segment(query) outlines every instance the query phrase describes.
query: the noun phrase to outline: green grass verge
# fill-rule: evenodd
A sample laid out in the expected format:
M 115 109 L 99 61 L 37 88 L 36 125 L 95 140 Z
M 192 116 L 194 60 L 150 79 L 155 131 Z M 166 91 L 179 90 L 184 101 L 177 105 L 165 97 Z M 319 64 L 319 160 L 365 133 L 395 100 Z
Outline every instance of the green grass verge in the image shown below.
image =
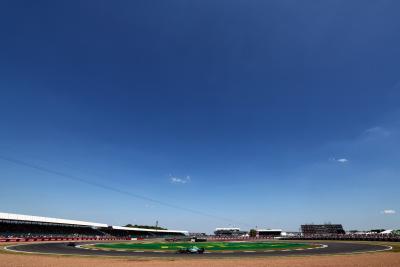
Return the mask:
M 198 247 L 204 248 L 210 251 L 224 251 L 257 250 L 271 250 L 292 249 L 305 248 L 312 247 L 312 245 L 300 243 L 272 242 L 203 242 L 199 243 L 181 242 L 175 243 L 111 243 L 97 244 L 93 246 L 97 248 L 110 249 L 140 250 L 177 250 L 182 248 L 186 248 L 194 245 Z

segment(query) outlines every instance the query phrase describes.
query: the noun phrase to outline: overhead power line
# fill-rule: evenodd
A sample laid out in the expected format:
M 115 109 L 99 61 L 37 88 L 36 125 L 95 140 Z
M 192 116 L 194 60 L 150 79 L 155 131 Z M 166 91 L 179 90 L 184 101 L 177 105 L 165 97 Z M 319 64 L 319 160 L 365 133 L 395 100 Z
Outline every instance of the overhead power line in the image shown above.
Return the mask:
M 0 154 L 0 159 L 4 161 L 10 162 L 14 164 L 26 167 L 61 177 L 89 185 L 95 187 L 114 192 L 135 198 L 156 203 L 163 206 L 191 213 L 215 219 L 223 221 L 226 221 L 238 224 L 245 225 L 249 226 L 249 224 L 236 221 L 229 218 L 218 216 L 204 212 L 172 204 L 152 198 L 121 189 L 108 185 L 94 181 L 89 180 L 73 175 L 68 174 L 55 170 L 50 169 L 45 167 L 27 162 L 9 157 L 4 156 Z

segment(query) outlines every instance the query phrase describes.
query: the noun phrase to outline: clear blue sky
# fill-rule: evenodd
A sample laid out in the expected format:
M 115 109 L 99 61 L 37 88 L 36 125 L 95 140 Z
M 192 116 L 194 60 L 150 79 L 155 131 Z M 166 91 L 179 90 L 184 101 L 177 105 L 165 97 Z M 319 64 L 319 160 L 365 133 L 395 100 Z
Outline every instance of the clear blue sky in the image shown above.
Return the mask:
M 342 223 L 346 229 L 400 228 L 400 28 L 400 1 L 221 1 L 0 1 L 0 211 L 103 222 L 111 224 L 154 224 L 157 219 L 162 226 L 198 231 L 209 231 L 220 226 L 259 227 L 276 227 L 296 231 L 302 223 Z M 208 216 L 162 205 L 174 205 L 213 215 Z M 118 190 L 160 201 L 154 202 L 122 193 Z

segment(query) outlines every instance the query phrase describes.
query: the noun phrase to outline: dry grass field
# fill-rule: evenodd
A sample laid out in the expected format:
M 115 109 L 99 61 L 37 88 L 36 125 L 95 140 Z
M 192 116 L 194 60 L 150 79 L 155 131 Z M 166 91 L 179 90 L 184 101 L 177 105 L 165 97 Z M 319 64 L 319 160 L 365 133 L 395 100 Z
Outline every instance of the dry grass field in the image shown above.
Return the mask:
M 161 260 L 141 259 L 98 258 L 96 257 L 79 257 L 59 256 L 27 255 L 4 253 L 0 253 L 0 266 L 5 267 L 65 267 L 69 266 L 84 267 L 90 266 L 97 267 L 108 267 L 112 266 L 119 267 L 155 267 L 159 266 L 166 267 L 228 267 L 236 266 L 251 267 L 267 267 L 271 266 L 282 267 L 296 267 L 300 266 L 315 267 L 335 267 L 339 266 L 344 267 L 356 266 L 363 267 L 396 267 L 400 266 L 400 253 L 395 253 L 388 252 L 384 253 L 376 253 L 352 255 L 324 256 L 294 257 L 278 257 L 227 259 L 165 259 Z

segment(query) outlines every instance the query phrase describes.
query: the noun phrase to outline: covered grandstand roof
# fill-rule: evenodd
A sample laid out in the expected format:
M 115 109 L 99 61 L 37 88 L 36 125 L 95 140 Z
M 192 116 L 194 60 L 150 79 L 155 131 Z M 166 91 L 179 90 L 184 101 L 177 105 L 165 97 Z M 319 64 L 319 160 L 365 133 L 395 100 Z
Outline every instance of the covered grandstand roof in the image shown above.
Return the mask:
M 36 216 L 26 215 L 7 213 L 0 213 L 0 220 L 5 220 L 26 221 L 34 222 L 49 223 L 55 223 L 59 224 L 78 225 L 83 226 L 100 227 L 107 227 L 108 225 L 106 224 L 90 222 L 75 220 L 62 219 L 46 217 Z

